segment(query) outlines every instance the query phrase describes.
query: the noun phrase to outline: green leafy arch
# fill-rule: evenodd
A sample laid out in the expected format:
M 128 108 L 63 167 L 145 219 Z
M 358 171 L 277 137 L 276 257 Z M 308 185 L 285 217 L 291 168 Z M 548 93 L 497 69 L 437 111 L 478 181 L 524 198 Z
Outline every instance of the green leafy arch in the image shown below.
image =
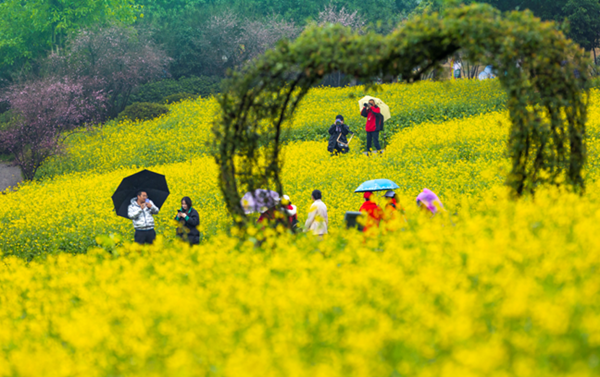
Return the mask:
M 220 167 L 220 186 L 229 210 L 238 225 L 245 225 L 246 217 L 240 207 L 240 193 L 258 188 L 271 188 L 283 193 L 280 175 L 282 160 L 280 150 L 285 121 L 290 119 L 298 105 L 309 89 L 329 73 L 340 71 L 362 80 L 368 80 L 383 73 L 395 76 L 400 75 L 404 81 L 414 82 L 460 49 L 472 61 L 489 60 L 506 73 L 498 77 L 507 92 L 507 106 L 512 124 L 508 141 L 508 153 L 512 162 L 512 169 L 507 178 L 507 184 L 516 196 L 533 192 L 541 183 L 567 184 L 580 193 L 584 188 L 582 170 L 586 160 L 585 131 L 588 98 L 586 57 L 580 48 L 549 23 L 543 23 L 528 12 L 501 13 L 488 5 L 477 4 L 449 10 L 443 14 L 426 14 L 408 22 L 387 37 L 376 34 L 357 35 L 346 28 L 334 25 L 308 29 L 294 42 L 282 42 L 243 70 L 233 73 L 224 93 L 219 99 L 222 111 L 213 128 L 217 143 L 216 160 Z

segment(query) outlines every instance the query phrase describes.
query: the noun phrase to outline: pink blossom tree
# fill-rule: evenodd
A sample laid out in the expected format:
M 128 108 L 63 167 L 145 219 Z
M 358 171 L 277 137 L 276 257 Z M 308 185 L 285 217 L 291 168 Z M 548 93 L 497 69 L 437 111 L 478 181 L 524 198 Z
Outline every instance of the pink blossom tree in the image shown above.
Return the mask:
M 67 79 L 58 79 L 51 77 L 20 85 L 15 85 L 9 88 L 4 99 L 9 102 L 14 115 L 11 121 L 0 133 L 0 148 L 14 155 L 14 163 L 21 168 L 24 178 L 28 180 L 32 180 L 41 164 L 48 158 L 61 150 L 63 140 L 67 132 L 83 125 L 91 125 L 104 111 L 106 99 L 105 95 L 100 91 L 86 91 L 85 84 Z
M 127 105 L 132 91 L 138 86 L 162 77 L 168 77 L 167 66 L 171 59 L 151 41 L 148 36 L 130 27 L 113 26 L 92 30 L 82 30 L 68 45 L 64 55 L 52 54 L 49 60 L 49 71 L 55 75 L 68 77 L 72 80 L 82 83 L 86 89 L 92 92 L 101 91 L 106 95 L 106 111 L 109 118 L 116 117 Z

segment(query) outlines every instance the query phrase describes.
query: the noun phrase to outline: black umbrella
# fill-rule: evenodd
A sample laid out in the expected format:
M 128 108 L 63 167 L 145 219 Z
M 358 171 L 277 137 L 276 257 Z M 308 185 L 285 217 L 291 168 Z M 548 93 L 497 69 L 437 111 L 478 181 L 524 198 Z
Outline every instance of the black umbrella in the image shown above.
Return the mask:
M 148 170 L 144 170 L 125 178 L 124 178 L 112 197 L 115 210 L 118 216 L 128 218 L 128 207 L 132 198 L 136 197 L 138 191 L 145 191 L 152 202 L 159 208 L 163 205 L 170 193 L 167 184 L 165 176 Z

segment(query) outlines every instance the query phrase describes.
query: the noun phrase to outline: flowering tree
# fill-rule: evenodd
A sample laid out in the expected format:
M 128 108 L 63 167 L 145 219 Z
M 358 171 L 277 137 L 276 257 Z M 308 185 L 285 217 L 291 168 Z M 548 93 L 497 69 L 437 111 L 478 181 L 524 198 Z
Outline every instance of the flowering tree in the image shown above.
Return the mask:
M 76 128 L 83 124 L 90 124 L 98 118 L 104 109 L 106 97 L 99 91 L 86 92 L 86 85 L 68 79 L 58 80 L 54 78 L 48 78 L 23 85 L 16 85 L 10 88 L 5 99 L 9 102 L 14 116 L 6 128 L 0 131 L 0 148 L 14 155 L 14 163 L 21 168 L 24 178 L 29 180 L 33 179 L 38 169 L 47 158 L 60 151 L 65 132 Z
M 295 39 L 300 33 L 301 29 L 292 22 L 287 21 L 276 15 L 259 20 L 253 20 L 231 12 L 226 12 L 211 17 L 209 21 L 199 27 L 198 37 L 194 41 L 196 49 L 202 52 L 201 57 L 203 68 L 208 73 L 219 76 L 224 76 L 227 70 L 242 66 L 248 61 L 262 54 L 274 46 L 280 39 Z
M 339 24 L 346 27 L 350 27 L 354 32 L 363 33 L 366 26 L 366 22 L 358 12 L 359 11 L 349 12 L 344 7 L 337 9 L 333 4 L 329 4 L 319 13 L 316 22 L 320 26 L 324 26 L 330 24 Z
M 134 28 L 112 26 L 95 30 L 83 30 L 70 42 L 64 55 L 53 54 L 50 58 L 50 69 L 54 74 L 67 77 L 83 84 L 88 92 L 95 92 L 102 91 L 106 97 L 106 115 L 111 118 L 117 116 L 125 107 L 133 90 L 138 86 L 158 78 L 168 76 L 166 69 L 167 65 L 171 59 L 161 50 L 157 47 L 143 34 L 138 34 Z

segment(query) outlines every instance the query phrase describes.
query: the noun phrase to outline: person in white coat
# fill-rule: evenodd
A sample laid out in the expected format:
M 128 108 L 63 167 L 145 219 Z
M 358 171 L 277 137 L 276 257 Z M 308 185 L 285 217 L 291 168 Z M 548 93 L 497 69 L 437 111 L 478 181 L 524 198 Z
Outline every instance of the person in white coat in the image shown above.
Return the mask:
M 328 233 L 328 220 L 327 209 L 326 205 L 322 201 L 322 195 L 320 190 L 314 190 L 311 195 L 313 202 L 311 206 L 309 211 L 307 220 L 305 224 L 304 231 L 307 232 L 311 232 L 315 235 L 321 237 Z
M 155 222 L 152 215 L 158 214 L 159 209 L 148 197 L 147 193 L 144 191 L 139 191 L 136 197 L 131 199 L 130 204 L 128 207 L 128 217 L 132 220 L 135 231 L 134 239 L 137 244 L 152 244 L 157 235 L 154 229 Z

